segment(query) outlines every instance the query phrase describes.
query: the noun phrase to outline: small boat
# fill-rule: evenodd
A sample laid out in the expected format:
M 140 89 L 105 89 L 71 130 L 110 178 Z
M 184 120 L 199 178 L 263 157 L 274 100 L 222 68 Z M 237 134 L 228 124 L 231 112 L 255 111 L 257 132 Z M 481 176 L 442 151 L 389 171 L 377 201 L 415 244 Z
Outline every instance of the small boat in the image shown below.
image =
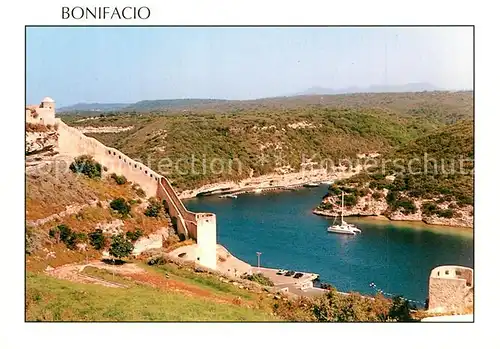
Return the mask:
M 305 187 L 317 187 L 320 185 L 317 183 L 310 182 L 303 185 Z
M 232 198 L 236 199 L 238 196 L 235 194 L 227 194 L 225 195 L 220 195 L 219 198 Z
M 343 219 L 344 196 L 344 192 L 342 192 L 342 200 L 340 224 L 335 224 L 330 226 L 327 230 L 329 232 L 341 234 L 356 235 L 357 233 L 361 233 L 361 230 L 355 226 L 356 225 L 346 223 Z
M 321 184 L 328 185 L 330 185 L 334 183 L 333 181 L 324 181 L 322 182 L 321 183 Z

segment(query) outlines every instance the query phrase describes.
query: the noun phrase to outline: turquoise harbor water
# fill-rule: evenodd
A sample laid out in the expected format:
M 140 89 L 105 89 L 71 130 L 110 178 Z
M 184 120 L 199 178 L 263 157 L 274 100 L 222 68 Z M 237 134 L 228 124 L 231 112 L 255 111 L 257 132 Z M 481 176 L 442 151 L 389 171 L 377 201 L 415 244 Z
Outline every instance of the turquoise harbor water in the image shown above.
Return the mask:
M 363 232 L 355 236 L 350 236 L 327 233 L 326 229 L 332 222 L 331 218 L 314 215 L 312 211 L 327 191 L 327 186 L 289 191 L 239 195 L 237 199 L 206 197 L 185 200 L 186 206 L 193 211 L 212 212 L 217 215 L 218 242 L 228 248 L 232 254 L 253 265 L 257 264 L 256 251 L 262 252 L 261 261 L 262 266 L 314 272 L 320 274 L 320 281 L 331 283 L 340 291 L 355 291 L 365 294 L 375 294 L 374 290 L 368 285 L 372 282 L 385 291 L 423 302 L 427 297 L 429 271 L 437 265 L 455 264 L 473 267 L 473 232 L 462 229 L 430 226 L 423 224 L 395 223 L 370 219 L 346 218 L 347 222 L 355 223 Z

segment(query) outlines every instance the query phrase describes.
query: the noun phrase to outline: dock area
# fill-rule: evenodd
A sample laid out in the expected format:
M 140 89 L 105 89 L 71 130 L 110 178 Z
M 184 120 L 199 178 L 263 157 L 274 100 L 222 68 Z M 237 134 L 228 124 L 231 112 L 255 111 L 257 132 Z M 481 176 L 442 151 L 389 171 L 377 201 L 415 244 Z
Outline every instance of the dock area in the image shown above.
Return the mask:
M 291 294 L 296 296 L 313 297 L 324 294 L 327 290 L 319 288 L 313 286 L 313 281 L 318 278 L 318 274 L 307 272 L 295 271 L 294 275 L 287 276 L 278 274 L 279 269 L 253 266 L 235 257 L 223 246 L 219 244 L 217 247 L 217 254 L 218 258 L 217 265 L 217 270 L 231 277 L 238 278 L 247 274 L 256 274 L 261 273 L 272 281 L 274 285 L 273 289 Z M 180 247 L 168 253 L 169 257 L 180 258 L 185 261 L 196 262 L 196 244 Z M 293 278 L 298 273 L 303 274 L 298 278 Z
M 313 287 L 313 281 L 318 278 L 319 275 L 314 273 L 308 272 L 296 271 L 294 275 L 288 276 L 278 274 L 279 269 L 260 267 L 252 267 L 250 271 L 254 274 L 261 273 L 273 282 L 275 288 L 298 296 L 304 296 L 308 297 L 321 295 L 327 291 L 324 289 Z M 298 278 L 293 278 L 296 273 L 304 274 Z

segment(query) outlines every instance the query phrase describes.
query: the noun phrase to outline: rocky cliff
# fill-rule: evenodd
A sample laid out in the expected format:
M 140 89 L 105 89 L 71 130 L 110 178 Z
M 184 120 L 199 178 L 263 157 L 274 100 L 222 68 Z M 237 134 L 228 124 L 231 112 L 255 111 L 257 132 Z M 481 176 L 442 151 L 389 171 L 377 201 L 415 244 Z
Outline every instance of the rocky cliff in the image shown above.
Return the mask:
M 359 196 L 353 204 L 348 203 L 344 208 L 344 216 L 385 216 L 391 220 L 406 221 L 420 221 L 430 224 L 473 228 L 473 205 L 462 205 L 454 201 L 446 201 L 443 196 L 432 199 L 415 199 L 410 197 L 406 194 L 401 195 L 399 199 L 400 206 L 388 204 L 387 197 L 389 190 L 385 189 L 380 191 L 367 189 L 364 196 Z M 327 216 L 337 216 L 341 213 L 340 195 L 327 195 L 320 204 L 314 211 L 315 214 Z

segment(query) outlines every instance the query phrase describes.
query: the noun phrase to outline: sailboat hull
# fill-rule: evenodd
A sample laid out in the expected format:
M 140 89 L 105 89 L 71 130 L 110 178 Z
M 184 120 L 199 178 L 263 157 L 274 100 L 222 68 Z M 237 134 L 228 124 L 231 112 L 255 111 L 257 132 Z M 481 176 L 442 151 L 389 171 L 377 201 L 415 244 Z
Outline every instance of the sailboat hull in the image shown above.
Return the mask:
M 348 229 L 350 228 L 346 228 L 339 226 L 332 226 L 328 228 L 327 231 L 331 233 L 342 234 L 350 235 L 354 235 L 358 234 L 353 230 Z

